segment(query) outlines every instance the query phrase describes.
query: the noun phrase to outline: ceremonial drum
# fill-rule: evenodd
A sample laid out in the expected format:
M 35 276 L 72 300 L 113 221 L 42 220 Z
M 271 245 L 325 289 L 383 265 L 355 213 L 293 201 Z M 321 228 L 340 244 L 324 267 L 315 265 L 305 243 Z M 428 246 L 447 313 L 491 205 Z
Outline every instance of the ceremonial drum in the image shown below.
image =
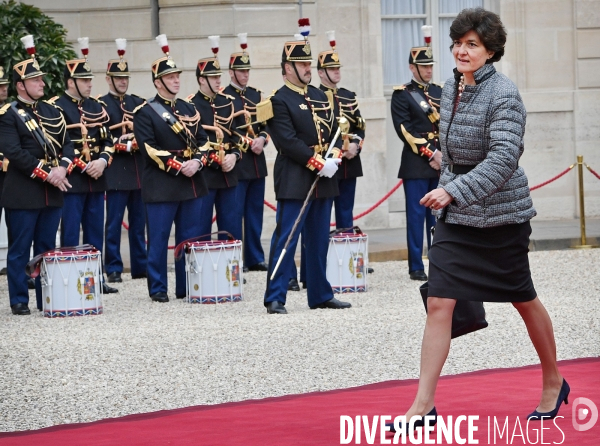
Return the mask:
M 103 313 L 101 294 L 101 252 L 95 249 L 86 251 L 68 250 L 63 251 L 58 250 L 46 252 L 43 256 L 41 271 L 41 279 L 44 317 L 55 317 L 78 316 Z
M 329 246 L 327 260 L 326 276 L 332 287 L 334 293 L 367 292 L 368 247 L 368 236 L 357 228 L 352 228 L 352 232 L 341 233 L 334 231 L 330 236 Z
M 242 242 L 238 240 L 213 240 L 189 243 L 185 250 L 187 285 L 187 302 L 193 303 L 211 304 L 242 301 L 243 297 L 242 256 Z

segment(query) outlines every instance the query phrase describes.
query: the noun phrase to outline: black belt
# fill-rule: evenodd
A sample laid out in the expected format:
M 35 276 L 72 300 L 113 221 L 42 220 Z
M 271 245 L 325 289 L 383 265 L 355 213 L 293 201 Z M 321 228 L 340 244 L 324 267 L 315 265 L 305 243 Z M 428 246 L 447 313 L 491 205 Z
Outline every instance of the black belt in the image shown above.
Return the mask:
M 448 168 L 451 173 L 458 174 L 465 174 L 469 172 L 477 166 L 478 165 L 462 165 L 450 164 Z

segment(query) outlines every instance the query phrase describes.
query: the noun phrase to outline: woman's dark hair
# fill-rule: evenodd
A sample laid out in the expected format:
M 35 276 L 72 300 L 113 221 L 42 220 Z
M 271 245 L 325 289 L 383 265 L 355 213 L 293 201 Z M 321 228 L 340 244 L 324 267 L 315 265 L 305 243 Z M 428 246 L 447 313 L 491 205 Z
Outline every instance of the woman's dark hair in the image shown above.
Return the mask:
M 504 54 L 504 47 L 507 35 L 499 16 L 494 13 L 481 8 L 474 8 L 461 11 L 453 22 L 450 28 L 450 37 L 453 43 L 450 47 L 451 51 L 455 41 L 463 37 L 469 31 L 474 30 L 478 35 L 486 49 L 494 52 L 493 56 L 485 61 L 491 63 L 499 61 Z

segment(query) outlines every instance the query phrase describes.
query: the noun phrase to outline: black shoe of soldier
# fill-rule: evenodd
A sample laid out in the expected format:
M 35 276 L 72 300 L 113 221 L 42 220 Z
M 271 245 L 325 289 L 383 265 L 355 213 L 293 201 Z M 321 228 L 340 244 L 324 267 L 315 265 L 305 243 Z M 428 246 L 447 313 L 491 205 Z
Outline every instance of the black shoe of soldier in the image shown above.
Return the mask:
M 162 303 L 169 302 L 169 300 L 166 292 L 159 292 L 152 295 L 150 296 L 153 301 Z
M 268 314 L 287 314 L 287 311 L 282 303 L 278 301 L 272 301 L 274 302 L 270 302 L 266 305 Z
M 30 309 L 29 309 L 27 304 L 23 303 L 19 303 L 11 306 L 11 310 L 13 315 L 30 315 Z
M 257 264 L 249 267 L 248 270 L 251 271 L 268 271 L 268 266 L 265 262 L 261 262 Z
M 428 278 L 424 271 L 422 270 L 419 270 L 411 272 L 409 274 L 411 280 L 423 281 L 423 282 L 428 280 Z
M 118 293 L 119 291 L 118 289 L 111 287 L 104 281 L 102 283 L 102 294 L 109 294 Z
M 107 275 L 107 281 L 110 283 L 122 283 L 121 273 L 117 271 L 114 272 Z
M 331 299 L 311 308 L 312 309 L 344 309 L 351 308 L 351 304 L 347 302 L 340 301 L 335 298 Z
M 298 283 L 297 279 L 293 278 L 289 280 L 288 286 L 288 290 L 291 291 L 300 291 L 300 287 Z

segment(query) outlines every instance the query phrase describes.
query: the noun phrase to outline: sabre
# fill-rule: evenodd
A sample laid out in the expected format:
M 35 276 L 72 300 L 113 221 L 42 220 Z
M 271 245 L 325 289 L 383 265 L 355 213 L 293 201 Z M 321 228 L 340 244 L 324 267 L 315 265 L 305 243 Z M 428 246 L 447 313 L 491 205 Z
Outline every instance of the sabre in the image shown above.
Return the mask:
M 273 280 L 276 273 L 287 251 L 287 249 L 291 241 L 304 212 L 318 181 L 321 177 L 317 175 L 317 176 L 313 182 L 301 208 L 299 214 L 294 223 L 293 226 L 274 268 L 270 280 Z M 324 158 L 327 159 L 330 153 L 342 131 L 342 126 L 346 126 L 348 122 L 346 118 L 342 117 L 339 120 L 339 126 L 329 146 Z

